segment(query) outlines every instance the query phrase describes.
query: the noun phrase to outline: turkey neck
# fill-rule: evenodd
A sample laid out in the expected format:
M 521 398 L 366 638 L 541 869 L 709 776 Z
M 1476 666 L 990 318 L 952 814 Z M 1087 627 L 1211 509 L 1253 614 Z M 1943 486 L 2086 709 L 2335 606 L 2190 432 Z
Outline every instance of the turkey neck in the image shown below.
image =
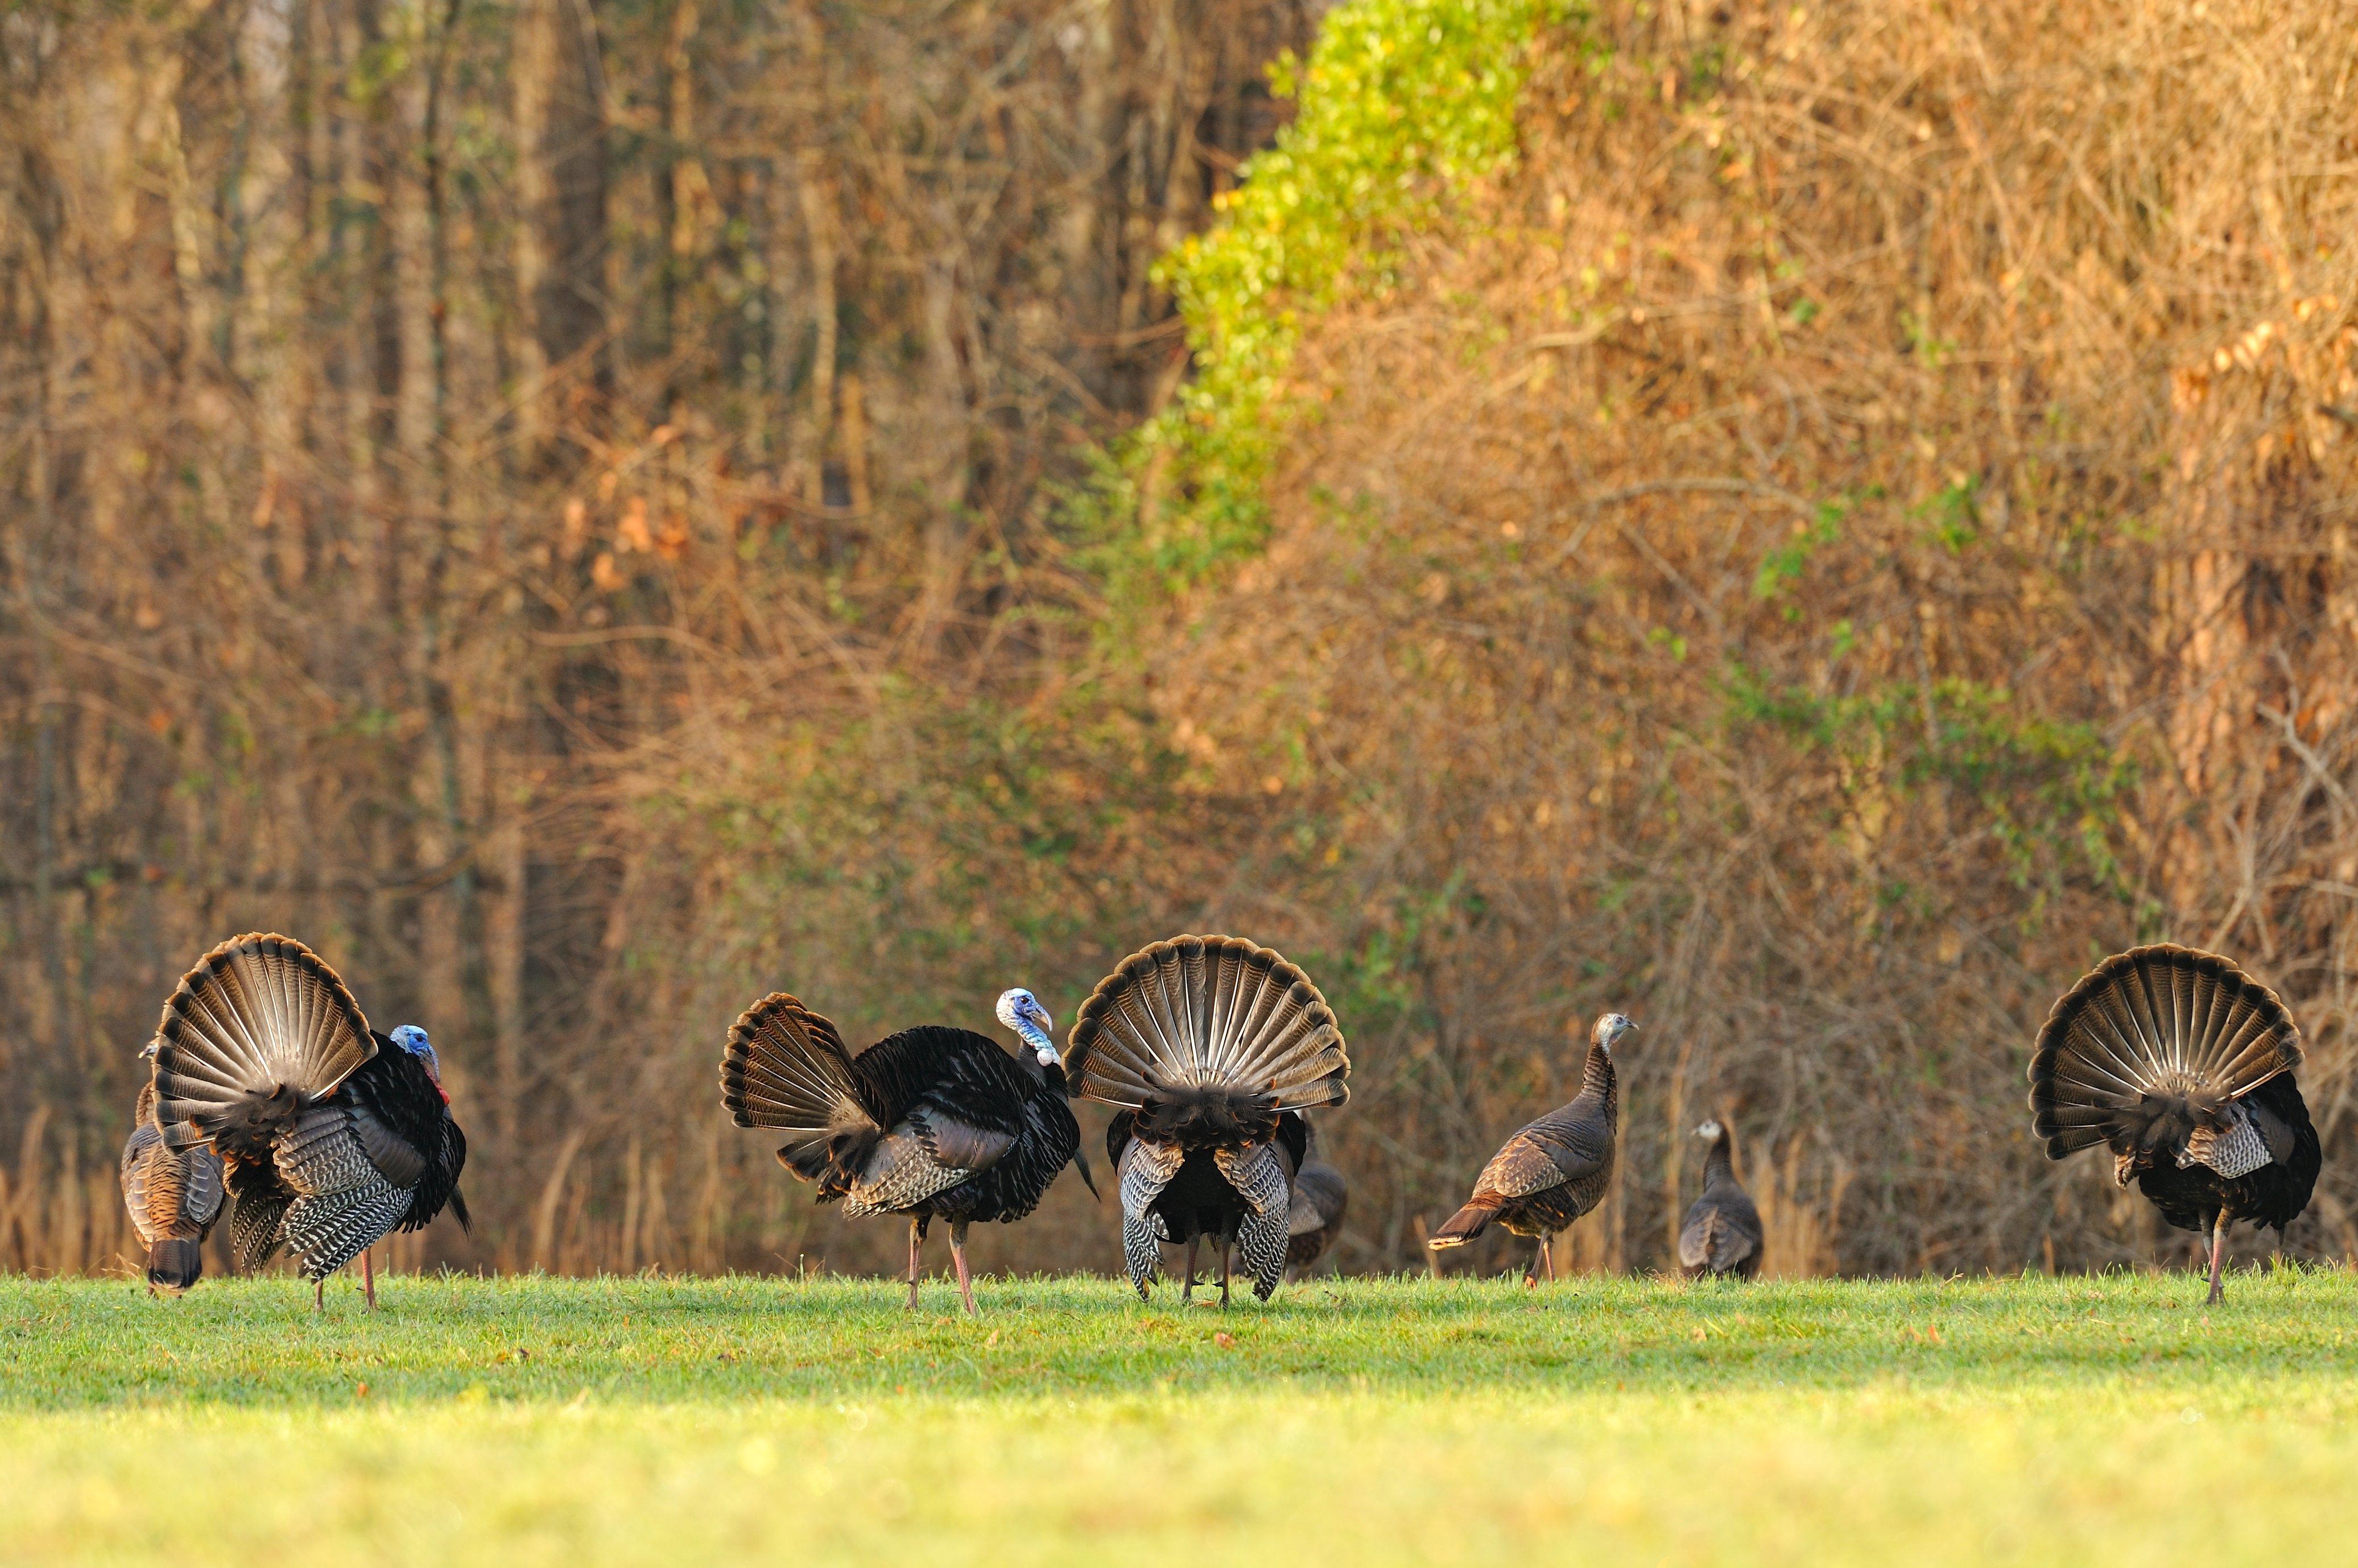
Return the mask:
M 1600 1043 L 1591 1041 L 1584 1066 L 1583 1097 L 1595 1096 L 1607 1123 L 1617 1123 L 1617 1075 L 1610 1053 Z
M 1736 1179 L 1733 1163 L 1733 1137 L 1731 1131 L 1724 1127 L 1707 1150 L 1704 1175 L 1705 1187 L 1736 1184 Z

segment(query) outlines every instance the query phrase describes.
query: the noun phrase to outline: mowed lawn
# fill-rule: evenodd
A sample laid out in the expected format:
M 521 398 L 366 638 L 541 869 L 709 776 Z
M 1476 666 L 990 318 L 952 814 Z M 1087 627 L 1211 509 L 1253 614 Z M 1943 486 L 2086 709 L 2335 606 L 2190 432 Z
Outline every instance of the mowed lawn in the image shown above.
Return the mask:
M 2234 1276 L 2225 1307 L 2203 1311 L 2190 1275 L 1693 1286 L 1654 1280 L 1313 1281 L 1227 1312 L 1139 1304 L 1113 1281 L 984 1281 L 982 1320 L 964 1321 L 940 1281 L 911 1315 L 890 1282 L 393 1278 L 374 1315 L 339 1281 L 322 1317 L 295 1280 L 209 1281 L 182 1302 L 154 1302 L 131 1283 L 0 1281 L 0 1563 L 575 1564 L 702 1562 L 1175 1562 L 1172 1552 L 1343 1563 L 1850 1563 L 2261 1562 L 2311 1550 L 2340 1558 L 2358 1487 L 2358 1276 L 2280 1268 Z

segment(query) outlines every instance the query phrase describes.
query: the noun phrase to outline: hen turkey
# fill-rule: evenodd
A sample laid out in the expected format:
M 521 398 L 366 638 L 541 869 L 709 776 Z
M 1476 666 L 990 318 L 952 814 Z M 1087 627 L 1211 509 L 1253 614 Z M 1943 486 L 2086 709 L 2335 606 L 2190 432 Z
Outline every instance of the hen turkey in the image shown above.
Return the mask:
M 154 1113 L 164 1146 L 177 1153 L 207 1149 L 219 1154 L 234 1204 L 232 1246 L 242 1272 L 257 1269 L 283 1246 L 293 1253 L 321 1306 L 326 1276 L 359 1257 L 369 1305 L 376 1304 L 369 1249 L 389 1234 L 423 1228 L 448 1206 L 464 1227 L 470 1217 L 458 1184 L 467 1155 L 464 1136 L 450 1114 L 435 1053 L 423 1028 L 403 1024 L 389 1036 L 373 1032 L 343 982 L 325 962 L 292 937 L 255 933 L 225 942 L 206 954 L 183 979 L 165 1008 L 156 1048 Z
M 1531 1122 L 1510 1137 L 1480 1173 L 1469 1200 L 1433 1233 L 1428 1244 L 1434 1249 L 1455 1248 L 1477 1238 L 1494 1221 L 1517 1235 L 1537 1239 L 1538 1248 L 1526 1271 L 1526 1286 L 1535 1286 L 1543 1267 L 1552 1279 L 1552 1238 L 1595 1207 L 1609 1186 L 1617 1138 L 1617 1080 L 1612 1048 L 1636 1025 L 1624 1015 L 1608 1011 L 1595 1020 L 1585 1062 L 1583 1091 L 1571 1102 Z
M 2172 1227 L 2210 1235 L 2210 1304 L 2223 1300 L 2222 1274 L 2225 1237 L 2237 1220 L 2282 1230 L 2307 1207 L 2322 1162 L 2320 1141 L 2294 1076 L 2303 1054 L 2297 1025 L 2276 993 L 2221 956 L 2172 945 L 2135 947 L 2104 961 L 2061 999 L 2038 1036 L 2029 1069 L 2034 1128 L 2053 1160 L 2102 1143 L 2113 1152 L 2115 1182 L 2125 1188 L 2133 1180 Z
M 1758 1211 L 1736 1173 L 1733 1130 L 1714 1119 L 1694 1129 L 1696 1137 L 1710 1140 L 1705 1158 L 1704 1191 L 1684 1217 L 1678 1241 L 1678 1254 L 1683 1272 L 1690 1278 L 1711 1274 L 1750 1280 L 1758 1273 L 1763 1250 L 1764 1232 Z
M 1338 1235 L 1347 1210 L 1348 1186 L 1341 1172 L 1316 1154 L 1316 1134 L 1312 1130 L 1309 1150 L 1294 1176 L 1290 1200 L 1286 1267 L 1295 1271 L 1306 1271 L 1326 1253 Z
M 1282 1280 L 1290 1243 L 1291 1188 L 1308 1141 L 1301 1112 L 1347 1099 L 1347 1046 L 1332 1011 L 1304 972 L 1272 950 L 1238 937 L 1181 935 L 1134 953 L 1100 983 L 1076 1017 L 1068 1050 L 1076 1091 L 1118 1108 L 1107 1141 L 1120 1176 L 1125 1265 L 1142 1300 L 1159 1270 L 1162 1243 L 1213 1237 L 1222 1245 L 1224 1305 L 1228 1246 L 1236 1244 L 1259 1297 L 1265 1301 Z
M 776 1158 L 796 1175 L 817 1184 L 818 1202 L 842 1201 L 846 1215 L 900 1214 L 909 1217 L 908 1308 L 917 1306 L 920 1247 L 933 1217 L 947 1219 L 957 1281 L 967 1313 L 977 1314 L 964 1245 L 974 1221 L 1012 1222 L 1031 1214 L 1068 1161 L 1095 1192 L 1071 1110 L 1064 1062 L 1050 1035 L 1054 1022 L 1032 992 L 1018 987 L 1000 997 L 997 1016 L 1027 1047 L 1013 1059 L 989 1036 L 947 1026 L 921 1026 L 891 1035 L 852 1056 L 833 1024 L 789 994 L 774 992 L 745 1011 L 730 1032 L 720 1068 L 722 1102 L 738 1126 L 787 1131 Z
M 167 1147 L 156 1119 L 153 1081 L 141 1084 L 135 1104 L 134 1123 L 122 1154 L 119 1178 L 133 1227 L 148 1250 L 146 1277 L 150 1292 L 178 1295 L 197 1283 L 202 1273 L 202 1247 L 223 1209 L 225 1192 L 222 1161 L 211 1148 L 199 1147 L 178 1152 Z M 152 1058 L 153 1044 L 140 1054 Z

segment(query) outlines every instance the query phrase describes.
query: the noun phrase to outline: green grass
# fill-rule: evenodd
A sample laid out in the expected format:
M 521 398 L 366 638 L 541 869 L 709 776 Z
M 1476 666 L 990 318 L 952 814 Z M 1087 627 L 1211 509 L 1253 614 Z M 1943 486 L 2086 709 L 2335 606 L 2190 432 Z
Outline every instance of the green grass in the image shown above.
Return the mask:
M 858 1281 L 393 1279 L 374 1316 L 341 1283 L 319 1318 L 295 1281 L 210 1281 L 183 1302 L 156 1303 L 126 1283 L 0 1281 L 0 1563 L 173 1562 L 533 1565 L 719 1561 L 1115 1563 L 1180 1549 L 1366 1565 L 1393 1563 L 2055 1563 L 2070 1554 L 2241 1562 L 2338 1539 L 2358 1477 L 2358 1275 L 2283 1269 L 2235 1276 L 2223 1309 L 2200 1309 L 2201 1281 L 2185 1275 L 1689 1287 L 1647 1280 L 1573 1280 L 1530 1293 L 1499 1280 L 1318 1281 L 1227 1313 L 1139 1305 L 1105 1280 L 986 1281 L 980 1323 L 951 1316 L 949 1289 L 929 1284 L 925 1312 L 903 1314 L 894 1285 Z

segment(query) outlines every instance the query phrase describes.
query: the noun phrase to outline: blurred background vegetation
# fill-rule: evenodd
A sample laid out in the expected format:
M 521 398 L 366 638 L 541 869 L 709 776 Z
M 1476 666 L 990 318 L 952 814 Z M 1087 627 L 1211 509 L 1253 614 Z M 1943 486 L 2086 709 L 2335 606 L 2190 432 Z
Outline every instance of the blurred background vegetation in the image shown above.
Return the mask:
M 2284 992 L 2305 1024 L 2327 1172 L 2291 1251 L 2358 1253 L 2348 1162 L 2358 778 L 2358 38 L 2333 0 L 1767 4 L 1693 0 L 23 0 L 0 33 L 0 1267 L 103 1271 L 124 1251 L 112 1167 L 160 1001 L 205 946 L 257 926 L 299 934 L 341 968 L 376 1023 L 430 1026 L 471 1137 L 475 1230 L 400 1239 L 396 1262 L 563 1271 L 873 1268 L 898 1237 L 822 1211 L 717 1109 L 718 1043 L 753 996 L 792 989 L 862 1040 L 917 1021 L 983 1025 L 1000 988 L 1031 985 L 1062 1021 L 1123 952 L 1180 928 L 1248 933 L 1310 967 L 1351 1036 L 1355 1098 L 1325 1128 L 1355 1189 L 1345 1269 L 1407 1268 L 1499 1136 L 1573 1087 L 1586 1019 L 1609 1005 L 1639 1017 L 1615 1191 L 1561 1246 L 1570 1268 L 1655 1267 L 1700 1179 L 1695 1121 L 1732 1119 L 1780 1274 L 2082 1267 L 2166 1255 L 2157 1220 L 2092 1160 L 2052 1168 L 2029 1141 L 2022 1065 L 2052 997 L 2104 952 L 2158 936 L 2223 947 Z M 1034 1221 L 976 1238 L 990 1267 L 1111 1267 L 1114 1216 L 1064 1182 Z

